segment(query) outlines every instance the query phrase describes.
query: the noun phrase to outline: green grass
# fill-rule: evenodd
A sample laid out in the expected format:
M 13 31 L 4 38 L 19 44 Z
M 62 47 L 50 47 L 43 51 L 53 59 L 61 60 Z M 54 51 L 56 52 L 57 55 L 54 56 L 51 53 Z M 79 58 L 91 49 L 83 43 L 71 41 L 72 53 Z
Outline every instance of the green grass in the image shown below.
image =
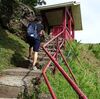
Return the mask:
M 100 64 L 99 60 L 95 57 L 94 53 L 92 53 L 92 51 L 86 49 L 88 49 L 88 45 L 85 45 L 74 42 L 73 46 L 74 51 L 71 49 L 71 51 L 69 55 L 67 55 L 70 49 L 69 45 L 68 47 L 68 44 L 65 52 L 65 55 L 67 58 L 69 64 L 72 69 L 73 73 L 74 73 L 79 86 L 81 90 L 85 93 L 88 98 L 89 99 L 99 99 L 100 97 L 100 89 L 99 91 L 100 85 L 100 81 L 98 73 L 100 71 L 100 67 L 98 70 L 98 67 Z M 49 79 L 51 85 L 55 93 L 56 93 L 57 99 L 78 99 L 78 97 L 75 92 L 71 87 L 69 84 L 64 78 L 60 72 L 59 71 L 56 75 L 52 75 L 52 72 L 49 70 L 48 69 L 47 75 Z M 40 92 L 49 93 L 47 88 L 46 84 L 42 83 L 40 86 Z M 67 68 L 65 66 L 61 58 L 60 58 L 59 62 L 60 64 L 66 72 L 70 75 Z M 77 58 L 74 57 L 78 57 L 78 61 L 77 62 Z M 88 57 L 92 57 L 89 59 L 88 61 Z M 67 48 L 69 47 L 69 49 Z M 80 60 L 80 64 L 79 62 Z M 92 60 L 92 64 L 91 62 Z
M 13 34 L 9 33 L 8 31 L 4 31 L 4 30 L 0 28 L 0 71 L 2 71 L 4 69 L 9 68 L 20 65 L 21 63 L 24 59 L 24 58 L 27 54 L 28 49 L 28 45 L 22 40 L 18 37 Z
M 99 44 L 93 45 L 94 44 L 89 45 L 89 48 L 94 54 L 97 59 L 100 59 L 100 42 Z

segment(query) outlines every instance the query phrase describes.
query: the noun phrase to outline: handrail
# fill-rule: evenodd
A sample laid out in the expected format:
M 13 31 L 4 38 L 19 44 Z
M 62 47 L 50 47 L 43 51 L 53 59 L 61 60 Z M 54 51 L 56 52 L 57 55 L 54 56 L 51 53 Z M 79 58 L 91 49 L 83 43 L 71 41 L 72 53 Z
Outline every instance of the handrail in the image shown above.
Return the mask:
M 55 54 L 53 56 L 49 53 L 51 52 L 48 52 L 48 50 L 46 48 L 47 45 L 57 38 L 62 34 L 63 34 L 63 33 L 65 30 L 65 28 L 63 28 L 62 32 L 61 32 L 50 40 L 45 44 L 42 46 L 44 47 L 42 47 L 45 52 L 51 60 L 49 61 L 47 65 L 43 68 L 42 73 L 43 71 L 43 76 L 47 85 L 50 92 L 53 98 L 53 99 L 57 99 L 55 94 L 52 89 L 52 87 L 51 87 L 47 77 L 45 73 L 46 73 L 46 71 L 49 66 L 51 62 L 52 61 L 55 65 L 65 78 L 71 86 L 76 92 L 79 96 L 80 98 L 81 99 L 87 99 L 87 98 L 77 85 L 68 75 L 64 70 L 58 63 L 55 58 L 56 55 L 59 51 L 60 53 L 61 55 L 61 53 L 60 49 L 63 43 L 59 46 L 57 53 L 56 51 Z M 69 66 L 68 68 L 70 68 Z
M 46 83 L 53 98 L 54 99 L 56 99 L 56 95 L 54 93 L 54 91 L 53 91 L 51 86 L 50 85 L 49 81 L 45 73 L 46 73 L 46 71 L 49 66 L 51 62 L 51 60 L 50 60 L 47 65 L 43 68 L 42 73 Z M 54 53 L 53 57 L 55 57 L 57 53 L 58 52 Z M 61 43 L 60 48 L 62 45 Z
M 65 29 L 63 29 L 62 32 L 61 32 L 57 35 L 55 36 L 51 39 L 45 44 L 44 43 L 43 48 L 49 44 L 51 42 L 58 37 L 63 33 Z

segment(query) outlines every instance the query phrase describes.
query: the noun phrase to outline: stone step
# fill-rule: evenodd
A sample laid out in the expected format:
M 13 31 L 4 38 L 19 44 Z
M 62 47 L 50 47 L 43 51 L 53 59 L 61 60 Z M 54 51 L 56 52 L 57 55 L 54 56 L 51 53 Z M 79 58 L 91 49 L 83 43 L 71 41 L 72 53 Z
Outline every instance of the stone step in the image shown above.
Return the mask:
M 30 77 L 26 77 L 23 82 L 22 78 L 23 80 L 23 76 L 11 76 L 7 75 L 9 76 L 3 76 L 0 80 L 0 99 L 17 99 L 18 95 L 20 95 L 20 93 L 24 91 L 25 87 L 23 86 L 25 85 L 24 81 L 25 81 L 27 85 L 28 91 L 28 93 L 30 89 L 32 93 L 33 84 L 32 86 L 31 83 L 32 78 Z M 51 95 L 45 94 L 41 93 L 43 94 L 39 94 L 38 98 L 39 96 L 39 99 L 52 99 Z M 20 99 L 22 99 L 21 97 Z
M 4 70 L 0 76 L 0 98 L 4 99 L 7 98 L 13 99 L 13 98 L 17 99 L 17 96 L 22 92 L 23 92 L 26 87 L 27 87 L 28 91 L 31 92 L 32 92 L 33 87 L 32 80 L 37 77 L 41 77 L 40 76 L 42 72 L 41 70 L 36 70 L 36 71 L 23 68 L 18 67 L 16 68 L 8 69 Z
M 56 51 L 56 49 L 50 48 L 46 50 L 54 52 Z M 43 54 L 41 55 L 46 54 L 43 50 L 42 50 L 39 51 L 39 53 Z
M 39 56 L 38 60 L 39 58 L 39 61 L 48 61 L 49 59 L 49 57 L 47 56 Z
M 48 63 L 48 61 L 43 61 L 45 60 L 41 61 L 43 60 L 39 61 L 39 65 L 43 66 L 42 67 Z
M 33 78 L 33 76 L 27 76 L 25 79 L 24 76 L 16 76 L 7 75 L 0 77 L 0 98 L 17 98 L 20 93 L 24 91 L 26 85 L 27 89 L 32 90 L 32 86 L 31 81 Z
M 39 55 L 42 55 L 40 56 L 46 55 L 46 53 L 42 51 L 41 52 L 40 50 Z
M 35 70 L 37 71 L 26 69 L 27 68 L 16 67 L 18 68 L 7 69 L 2 72 L 2 75 L 6 75 L 19 76 L 26 76 L 24 75 L 36 77 L 40 75 L 41 75 L 42 71 L 40 70 Z
M 44 52 L 39 52 L 39 56 L 43 56 L 43 57 L 48 55 Z M 52 51 L 48 51 L 51 53 L 49 54 L 54 54 L 54 52 Z

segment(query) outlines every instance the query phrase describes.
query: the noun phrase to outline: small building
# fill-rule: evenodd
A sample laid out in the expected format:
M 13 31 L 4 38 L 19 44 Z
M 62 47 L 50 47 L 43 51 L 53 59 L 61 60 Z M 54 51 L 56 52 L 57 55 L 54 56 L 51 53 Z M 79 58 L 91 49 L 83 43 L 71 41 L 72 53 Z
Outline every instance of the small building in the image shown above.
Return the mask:
M 41 6 L 37 6 L 36 9 L 37 13 L 41 15 L 43 19 L 43 21 L 45 28 L 48 33 L 49 34 L 52 29 L 52 32 L 54 36 L 56 35 L 65 29 L 63 35 L 64 38 L 67 39 L 74 39 L 74 31 L 81 30 L 82 30 L 82 23 L 81 16 L 80 3 L 78 3 L 74 1 L 70 2 L 62 3 L 58 4 Z

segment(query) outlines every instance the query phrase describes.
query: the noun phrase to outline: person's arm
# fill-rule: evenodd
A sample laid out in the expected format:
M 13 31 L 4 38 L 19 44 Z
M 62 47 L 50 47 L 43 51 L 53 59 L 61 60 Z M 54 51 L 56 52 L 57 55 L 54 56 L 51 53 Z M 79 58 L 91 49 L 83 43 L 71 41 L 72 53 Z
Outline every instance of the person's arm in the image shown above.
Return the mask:
M 40 31 L 40 36 L 43 35 L 45 35 L 45 31 L 43 30 Z
M 41 29 L 40 34 L 40 36 L 45 35 L 44 27 L 41 23 L 40 25 Z

